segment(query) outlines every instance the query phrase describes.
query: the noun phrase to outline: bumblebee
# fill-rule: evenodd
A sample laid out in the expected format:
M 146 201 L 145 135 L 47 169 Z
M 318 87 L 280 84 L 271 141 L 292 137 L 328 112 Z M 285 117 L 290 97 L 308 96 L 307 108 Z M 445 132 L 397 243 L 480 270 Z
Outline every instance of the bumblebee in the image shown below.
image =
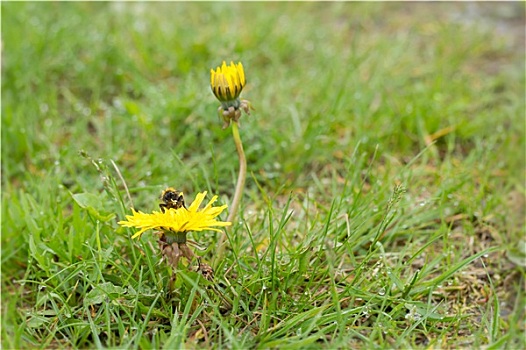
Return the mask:
M 178 191 L 171 187 L 169 187 L 163 191 L 160 197 L 163 203 L 160 203 L 159 206 L 162 212 L 164 213 L 166 209 L 178 209 L 182 207 L 186 208 L 184 200 L 183 192 Z

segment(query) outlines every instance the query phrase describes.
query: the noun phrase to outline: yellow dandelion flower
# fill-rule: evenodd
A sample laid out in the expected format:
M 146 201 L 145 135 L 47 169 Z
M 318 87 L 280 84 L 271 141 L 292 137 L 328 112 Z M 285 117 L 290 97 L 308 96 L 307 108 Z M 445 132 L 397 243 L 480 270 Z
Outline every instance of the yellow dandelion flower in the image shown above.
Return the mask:
M 237 100 L 242 90 L 246 84 L 245 76 L 243 66 L 241 63 L 235 64 L 231 61 L 230 65 L 227 65 L 225 61 L 223 61 L 222 65 L 215 70 L 211 69 L 210 83 L 214 95 L 222 102 L 231 102 L 236 103 L 232 106 L 238 108 L 239 101 Z
M 246 84 L 246 80 L 243 66 L 241 62 L 235 64 L 232 60 L 228 66 L 224 60 L 222 65 L 215 69 L 211 69 L 210 82 L 212 91 L 216 97 L 222 103 L 218 110 L 218 115 L 223 119 L 224 123 L 223 128 L 229 127 L 231 121 L 238 122 L 241 116 L 241 110 L 250 115 L 250 110 L 254 108 L 248 100 L 238 98 Z
M 176 209 L 169 209 L 164 212 L 160 212 L 154 211 L 150 214 L 139 212 L 132 209 L 132 215 L 126 215 L 127 220 L 118 222 L 121 226 L 128 227 L 133 227 L 141 229 L 131 237 L 134 238 L 140 237 L 144 232 L 150 229 L 157 229 L 169 232 L 180 233 L 185 233 L 191 231 L 198 231 L 209 230 L 221 232 L 216 227 L 221 227 L 230 226 L 231 222 L 222 222 L 215 219 L 228 206 L 213 207 L 212 204 L 216 201 L 218 197 L 214 196 L 203 209 L 198 209 L 207 193 L 206 191 L 198 194 L 193 202 L 187 209 L 183 207 Z

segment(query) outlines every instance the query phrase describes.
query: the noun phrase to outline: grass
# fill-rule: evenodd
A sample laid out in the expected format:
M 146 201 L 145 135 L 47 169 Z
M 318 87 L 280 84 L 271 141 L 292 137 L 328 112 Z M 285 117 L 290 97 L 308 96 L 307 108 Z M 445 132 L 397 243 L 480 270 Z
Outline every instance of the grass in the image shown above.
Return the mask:
M 7 3 L 2 3 L 2 348 L 488 348 L 525 348 L 525 227 L 524 4 L 280 3 Z M 218 104 L 209 90 L 209 70 L 224 60 L 242 61 L 249 81 L 241 97 L 251 100 L 257 110 L 240 123 L 250 173 L 238 220 L 229 231 L 224 259 L 216 255 L 218 235 L 210 232 L 191 235 L 205 251 L 198 253 L 215 268 L 215 281 L 209 283 L 190 270 L 180 270 L 176 294 L 168 296 L 169 269 L 160 259 L 154 234 L 145 234 L 140 241 L 131 241 L 132 232 L 116 225 L 132 207 L 146 211 L 157 208 L 160 191 L 169 185 L 183 190 L 190 201 L 200 190 L 219 195 L 221 204 L 231 202 L 238 166 L 230 129 L 223 130 L 215 114 Z

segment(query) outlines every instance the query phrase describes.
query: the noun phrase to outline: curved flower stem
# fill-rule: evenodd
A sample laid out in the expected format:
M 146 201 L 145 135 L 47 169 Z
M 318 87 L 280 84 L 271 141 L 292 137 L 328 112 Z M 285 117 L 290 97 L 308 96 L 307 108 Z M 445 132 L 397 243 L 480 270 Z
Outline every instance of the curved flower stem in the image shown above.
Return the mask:
M 246 172 L 247 166 L 245 154 L 243 148 L 242 142 L 240 137 L 239 130 L 238 122 L 232 120 L 232 128 L 233 136 L 236 148 L 238 153 L 240 166 L 239 171 L 238 178 L 234 195 L 227 221 L 232 223 L 235 219 L 239 206 L 243 191 L 246 178 Z M 218 246 L 218 257 L 222 257 L 224 249 L 224 242 L 226 238 L 226 234 L 223 234 L 220 239 Z
M 232 121 L 232 129 L 234 140 L 236 147 L 238 153 L 240 166 L 239 171 L 238 178 L 235 191 L 234 198 L 231 205 L 231 210 L 228 216 L 227 221 L 232 223 L 237 213 L 239 205 L 242 195 L 246 178 L 246 171 L 247 165 L 242 143 L 239 132 L 238 122 Z

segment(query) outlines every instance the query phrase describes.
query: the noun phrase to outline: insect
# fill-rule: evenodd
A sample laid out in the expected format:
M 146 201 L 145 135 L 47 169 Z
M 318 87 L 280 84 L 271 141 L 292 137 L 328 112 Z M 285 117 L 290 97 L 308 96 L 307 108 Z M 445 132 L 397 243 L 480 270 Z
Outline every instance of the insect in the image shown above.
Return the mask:
M 160 203 L 159 206 L 162 212 L 164 213 L 166 209 L 178 209 L 182 207 L 186 208 L 184 200 L 183 192 L 178 191 L 171 187 L 169 187 L 163 191 L 160 197 L 163 203 Z

